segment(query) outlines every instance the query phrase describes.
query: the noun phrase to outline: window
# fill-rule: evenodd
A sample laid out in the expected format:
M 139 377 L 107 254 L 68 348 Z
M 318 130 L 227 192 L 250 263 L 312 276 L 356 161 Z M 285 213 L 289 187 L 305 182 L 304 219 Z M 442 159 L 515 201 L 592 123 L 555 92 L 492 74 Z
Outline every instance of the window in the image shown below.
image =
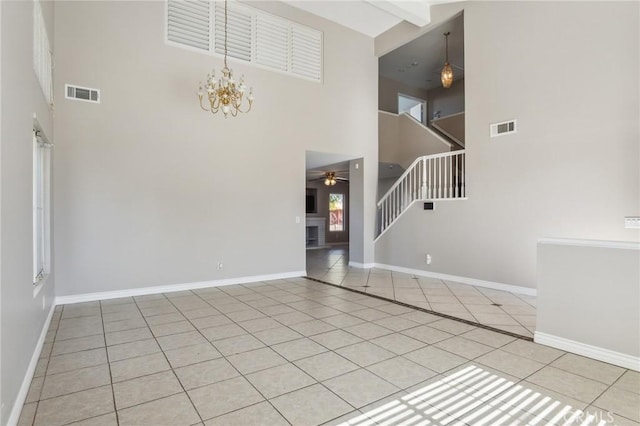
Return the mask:
M 228 56 L 260 67 L 319 82 L 322 78 L 322 32 L 235 2 L 228 2 Z M 171 45 L 220 56 L 224 54 L 224 3 L 198 0 L 168 0 L 166 11 L 166 42 Z
M 33 68 L 41 88 L 46 101 L 49 105 L 53 105 L 52 70 L 52 58 L 48 36 L 41 8 L 39 1 L 35 0 L 34 5 L 33 34 Z
M 50 145 L 34 129 L 33 140 L 33 269 L 34 285 L 38 284 L 45 279 L 50 269 L 50 166 Z
M 398 113 L 400 114 L 405 112 L 418 121 L 425 124 L 426 110 L 426 101 L 406 95 L 398 94 Z
M 329 207 L 330 223 L 329 228 L 330 232 L 337 232 L 344 231 L 344 194 L 329 194 Z

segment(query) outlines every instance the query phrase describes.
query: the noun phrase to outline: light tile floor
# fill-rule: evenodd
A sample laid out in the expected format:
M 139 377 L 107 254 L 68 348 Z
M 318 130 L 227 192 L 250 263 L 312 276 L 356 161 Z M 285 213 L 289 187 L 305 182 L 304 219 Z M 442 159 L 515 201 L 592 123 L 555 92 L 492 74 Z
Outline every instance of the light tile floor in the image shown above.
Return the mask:
M 293 425 L 405 425 L 586 424 L 589 415 L 593 424 L 639 425 L 640 419 L 640 374 L 478 327 L 426 313 L 344 289 L 300 278 L 60 306 L 56 308 L 20 419 L 20 425 Z
M 350 288 L 458 318 L 482 324 L 530 338 L 535 331 L 536 317 L 536 297 L 467 285 L 453 282 L 378 269 L 361 269 L 348 266 L 348 248 L 344 246 L 307 251 L 307 276 L 326 282 Z

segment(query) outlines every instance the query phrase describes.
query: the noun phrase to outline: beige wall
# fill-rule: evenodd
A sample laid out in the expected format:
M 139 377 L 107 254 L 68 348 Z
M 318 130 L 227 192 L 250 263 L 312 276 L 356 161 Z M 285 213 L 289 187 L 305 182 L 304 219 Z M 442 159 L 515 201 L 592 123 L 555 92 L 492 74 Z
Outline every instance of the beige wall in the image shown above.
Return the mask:
M 539 237 L 556 237 L 632 241 L 640 240 L 638 230 L 624 229 L 624 216 L 640 214 L 639 89 L 639 4 L 630 2 L 470 2 L 457 4 L 465 12 L 466 167 L 468 201 L 436 202 L 435 211 L 427 212 L 414 207 L 376 243 L 376 262 L 527 287 L 536 287 L 536 242 Z M 387 49 L 416 34 L 398 28 L 376 40 L 376 52 Z M 518 119 L 518 134 L 489 138 L 489 124 L 513 118 Z M 451 4 L 432 8 L 434 20 L 457 12 Z M 558 78 L 558 64 L 572 64 L 565 78 Z M 429 266 L 424 264 L 425 253 L 432 253 L 433 263 Z M 611 64 L 615 64 L 616 78 L 610 78 Z M 593 105 L 607 105 L 606 113 Z
M 55 125 L 59 146 L 56 162 L 56 241 L 59 296 L 305 270 L 304 221 L 295 222 L 305 214 L 305 150 L 339 153 L 363 160 L 362 214 L 357 224 L 361 261 L 372 262 L 377 164 L 377 64 L 371 39 L 278 2 L 255 2 L 254 6 L 324 31 L 324 77 L 322 85 L 235 62 L 231 63 L 237 75 L 245 74 L 257 97 L 251 114 L 229 119 L 201 112 L 195 95 L 198 83 L 213 68 L 220 69 L 221 59 L 164 45 L 164 2 L 57 2 L 56 33 L 58 52 L 55 86 L 59 92 L 67 82 L 101 89 L 102 104 L 62 101 L 56 111 Z M 335 100 L 349 92 L 351 108 L 336 108 Z M 101 17 L 87 26 L 87 16 Z M 223 271 L 215 268 L 217 261 L 225 262 Z M 344 74 L 359 75 L 356 81 Z
M 401 114 L 398 118 L 399 122 L 398 128 L 399 134 L 398 163 L 404 168 L 408 168 L 415 159 L 421 156 L 430 155 L 451 151 L 451 144 L 438 136 L 424 126 L 405 114 Z
M 399 140 L 399 119 L 397 115 L 383 112 L 381 110 L 378 117 L 378 124 L 379 132 L 378 136 L 379 150 L 379 161 L 381 162 L 398 164 L 399 160 L 398 152 Z
M 398 115 L 380 112 L 378 121 L 379 131 L 379 161 L 389 163 L 400 164 L 403 168 L 407 168 L 417 157 L 451 151 L 451 144 L 440 137 L 405 114 Z
M 6 424 L 12 410 L 42 329 L 53 301 L 55 273 L 53 269 L 38 295 L 34 296 L 33 278 L 32 169 L 32 134 L 34 114 L 49 139 L 54 142 L 52 114 L 47 105 L 33 70 L 33 1 L 1 1 L 0 5 L 1 75 L 0 87 L 2 104 L 1 111 L 0 215 L 1 245 L 0 309 L 1 341 L 0 387 L 1 401 L 4 407 L 0 424 Z M 53 44 L 53 3 L 43 1 L 43 11 L 51 44 Z
M 425 100 L 427 99 L 428 92 L 421 88 L 417 88 L 409 86 L 403 83 L 386 77 L 380 76 L 378 86 L 378 105 L 380 110 L 398 114 L 398 95 L 399 93 Z
M 464 147 L 465 139 L 465 116 L 464 112 L 452 115 L 436 120 L 431 123 L 431 126 L 444 133 L 448 136 L 452 137 Z

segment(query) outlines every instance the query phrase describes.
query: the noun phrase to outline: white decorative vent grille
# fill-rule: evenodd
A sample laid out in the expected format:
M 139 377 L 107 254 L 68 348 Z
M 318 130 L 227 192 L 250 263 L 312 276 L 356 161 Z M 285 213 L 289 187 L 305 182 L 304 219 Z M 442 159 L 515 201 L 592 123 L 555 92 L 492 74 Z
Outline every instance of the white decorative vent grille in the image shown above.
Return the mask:
M 252 18 L 251 13 L 243 8 L 228 7 L 228 27 L 227 41 L 228 56 L 245 61 L 250 62 L 252 58 Z M 215 52 L 221 55 L 224 54 L 224 2 L 215 2 Z
M 167 0 L 167 40 L 176 43 L 193 48 L 205 51 L 210 51 L 210 30 L 211 26 L 210 13 L 210 3 L 206 1 Z
M 322 80 L 322 32 L 292 22 L 236 2 L 228 2 L 227 48 L 229 57 L 260 66 L 264 68 L 319 82 Z M 168 44 L 221 56 L 224 54 L 224 3 L 216 0 L 211 7 L 209 2 L 197 0 L 167 0 L 167 8 L 166 23 L 167 27 L 166 40 Z
M 100 91 L 96 89 L 87 88 L 66 84 L 65 86 L 66 98 L 68 99 L 77 100 L 95 103 L 100 103 Z
M 256 16 L 256 63 L 269 67 L 283 71 L 287 71 L 289 64 L 288 40 L 289 34 L 289 26 L 286 21 L 272 18 L 268 16 Z
M 47 31 L 39 0 L 32 3 L 34 7 L 33 22 L 33 68 L 41 88 L 46 101 L 49 105 L 53 105 L 53 91 L 52 78 L 53 60 Z
M 493 137 L 514 133 L 517 131 L 516 120 L 512 120 L 493 124 L 490 125 L 490 136 Z
M 302 27 L 297 25 L 292 27 L 291 37 L 292 41 L 291 56 L 292 56 L 291 65 L 291 72 L 294 74 L 316 80 L 321 80 L 322 62 L 322 41 L 320 32 Z

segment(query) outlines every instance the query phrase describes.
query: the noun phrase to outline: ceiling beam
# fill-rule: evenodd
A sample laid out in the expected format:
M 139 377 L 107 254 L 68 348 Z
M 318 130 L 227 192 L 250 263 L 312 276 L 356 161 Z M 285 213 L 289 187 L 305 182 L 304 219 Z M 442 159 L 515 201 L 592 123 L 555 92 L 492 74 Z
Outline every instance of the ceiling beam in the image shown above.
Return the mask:
M 430 5 L 427 1 L 419 0 L 364 0 L 368 3 L 384 11 L 415 25 L 421 27 L 430 23 Z

